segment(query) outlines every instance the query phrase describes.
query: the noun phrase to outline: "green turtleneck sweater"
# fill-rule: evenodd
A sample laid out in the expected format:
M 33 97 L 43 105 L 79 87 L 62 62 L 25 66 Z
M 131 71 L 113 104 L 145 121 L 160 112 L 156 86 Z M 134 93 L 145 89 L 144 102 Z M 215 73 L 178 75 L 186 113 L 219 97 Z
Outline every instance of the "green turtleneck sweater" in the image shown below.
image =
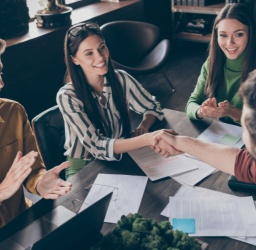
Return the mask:
M 237 109 L 242 110 L 242 104 L 243 104 L 241 99 L 238 95 L 238 90 L 240 86 L 241 82 L 241 78 L 242 68 L 244 56 L 242 55 L 237 58 L 238 59 L 232 60 L 227 58 L 224 70 L 225 86 L 223 86 L 219 92 L 216 97 L 218 103 L 226 100 L 230 102 L 230 104 L 237 108 Z M 186 106 L 185 110 L 187 114 L 190 119 L 198 119 L 196 113 L 200 106 L 208 97 L 204 93 L 208 71 L 208 67 L 207 65 L 208 61 L 206 61 L 201 68 L 201 72 L 198 78 L 198 80 L 194 90 L 189 99 Z M 236 123 L 232 118 L 228 117 L 224 117 L 220 118 L 223 122 L 232 123 Z

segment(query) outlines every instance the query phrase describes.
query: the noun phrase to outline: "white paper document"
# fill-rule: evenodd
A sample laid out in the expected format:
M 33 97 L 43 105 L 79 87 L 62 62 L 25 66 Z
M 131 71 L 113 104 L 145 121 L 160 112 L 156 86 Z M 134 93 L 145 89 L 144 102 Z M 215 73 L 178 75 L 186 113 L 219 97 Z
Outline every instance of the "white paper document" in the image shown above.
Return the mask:
M 170 197 L 169 205 L 170 222 L 174 218 L 194 218 L 196 230 L 195 234 L 191 234 L 191 236 L 256 236 L 256 213 L 252 197 L 235 197 L 203 197 L 205 198 L 197 197 Z
M 203 179 L 215 172 L 216 172 L 216 169 L 213 167 L 203 162 L 191 157 L 190 157 L 186 160 L 197 166 L 198 168 L 198 169 L 173 177 L 172 178 L 178 182 L 182 184 L 185 184 L 193 186 L 195 185 Z M 181 157 L 189 157 L 185 155 L 184 155 Z
M 201 198 L 210 196 L 213 197 L 220 197 L 218 196 L 225 197 L 233 197 L 233 195 L 227 194 L 222 192 L 211 190 L 206 188 L 198 187 L 194 187 L 187 185 L 182 185 L 179 189 L 175 195 L 175 197 L 201 197 Z M 169 217 L 169 202 L 167 205 L 161 213 L 162 216 Z
M 220 121 L 214 120 L 210 126 L 196 138 L 205 141 L 207 141 L 221 144 L 231 146 L 238 148 L 241 148 L 244 144 L 243 139 L 242 141 L 243 128 L 239 126 L 228 124 Z
M 85 209 L 95 202 L 109 193 L 113 191 L 113 193 L 104 222 L 115 223 L 119 220 L 122 215 L 126 215 L 126 216 L 130 213 L 137 213 L 145 190 L 148 178 L 144 176 L 117 175 L 107 174 L 98 174 L 98 175 L 87 196 L 79 212 Z
M 175 197 L 202 197 L 200 198 L 207 197 L 219 197 L 219 196 L 224 198 L 227 197 L 234 197 L 234 195 L 229 194 L 205 188 L 195 186 L 183 185 L 182 185 L 177 192 L 176 191 Z M 162 216 L 169 217 L 169 202 L 167 205 L 161 213 Z
M 242 234 L 242 230 L 245 231 L 244 235 L 240 235 L 240 238 L 235 238 L 237 239 L 252 244 L 256 243 L 255 237 L 249 235 L 256 235 L 256 216 L 255 203 L 251 197 L 239 197 L 221 192 L 199 187 L 193 187 L 186 185 L 182 185 L 175 195 L 175 198 L 183 198 L 180 200 L 188 201 L 188 203 L 182 201 L 182 205 L 178 209 L 178 213 L 184 214 L 184 211 L 192 211 L 192 207 L 195 211 L 193 216 L 201 216 L 202 220 L 200 222 L 201 224 L 206 217 L 206 223 L 202 223 L 206 230 L 209 226 L 208 231 L 203 232 L 201 236 L 229 236 L 234 238 L 236 233 Z M 169 203 L 162 212 L 161 215 L 171 218 L 175 215 L 173 212 L 174 210 Z M 214 204 L 206 203 L 209 210 L 207 213 L 204 212 L 202 203 L 206 200 L 211 198 Z M 222 221 L 218 217 L 223 219 L 221 226 L 224 228 L 221 230 L 217 230 L 218 222 Z M 197 236 L 200 231 L 196 230 L 196 234 L 191 234 L 191 236 Z M 216 233 L 210 232 L 210 229 L 219 231 Z M 225 230 L 228 232 L 223 234 L 220 233 Z M 193 208 L 192 204 L 198 207 Z M 235 228 L 238 224 L 238 230 Z M 216 212 L 216 209 L 221 210 Z M 210 217 L 206 214 L 211 214 Z M 190 205 L 188 204 L 191 199 Z M 227 222 L 223 221 L 227 220 Z
M 220 121 L 214 120 L 210 126 L 196 138 L 200 140 L 212 142 L 230 146 L 240 148 L 244 145 L 242 138 L 243 129 L 242 127 L 224 123 Z M 205 178 L 213 173 L 217 170 L 209 165 L 198 160 L 194 157 L 188 154 L 183 155 L 187 157 L 190 157 L 192 162 L 199 168 L 195 171 L 180 175 L 177 177 L 172 178 L 182 184 L 192 185 L 192 186 L 196 184 Z M 195 159 L 194 163 L 192 159 Z
M 149 177 L 151 181 L 154 181 L 162 178 L 176 176 L 180 174 L 194 170 L 198 168 L 197 166 L 190 161 L 184 157 L 176 156 L 172 156 L 167 158 L 163 157 L 156 153 L 149 147 L 144 147 L 139 149 L 128 152 L 131 157 L 137 164 L 145 174 Z

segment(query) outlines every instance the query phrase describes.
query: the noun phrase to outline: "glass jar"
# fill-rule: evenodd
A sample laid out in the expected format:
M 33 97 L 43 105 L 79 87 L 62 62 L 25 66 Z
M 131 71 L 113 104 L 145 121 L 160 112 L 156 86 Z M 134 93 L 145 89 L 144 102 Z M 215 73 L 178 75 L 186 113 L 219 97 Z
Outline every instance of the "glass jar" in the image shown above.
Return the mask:
M 36 15 L 37 25 L 38 27 L 45 28 L 52 28 L 71 25 L 71 20 L 70 15 L 71 17 L 72 8 L 64 5 L 62 5 L 66 2 L 63 0 L 39 0 L 40 3 L 43 8 L 42 10 L 37 11 Z

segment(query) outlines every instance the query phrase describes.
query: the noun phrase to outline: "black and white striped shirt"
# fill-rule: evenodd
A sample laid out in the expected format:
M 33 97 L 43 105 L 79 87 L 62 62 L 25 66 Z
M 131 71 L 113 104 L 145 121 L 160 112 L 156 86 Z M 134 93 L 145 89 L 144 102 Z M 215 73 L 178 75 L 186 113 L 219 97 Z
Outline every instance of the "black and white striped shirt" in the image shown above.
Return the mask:
M 108 138 L 102 135 L 99 131 L 89 119 L 87 115 L 83 110 L 83 103 L 78 99 L 71 83 L 64 86 L 58 91 L 56 100 L 64 119 L 65 127 L 65 155 L 75 158 L 85 158 L 86 152 L 91 154 L 95 158 L 109 161 L 121 159 L 121 155 L 115 155 L 113 149 L 115 139 L 121 138 L 122 132 L 122 127 L 120 121 L 120 116 L 115 106 L 110 85 L 107 83 L 105 78 L 103 90 L 103 94 L 106 98 L 106 104 L 103 106 L 100 101 L 100 97 L 96 95 L 92 92 L 93 96 L 98 99 L 98 103 L 103 118 L 112 131 L 112 135 Z M 126 99 L 130 109 L 140 114 L 151 114 L 162 120 L 164 117 L 160 104 L 132 77 L 127 72 L 120 70 L 116 70 L 117 77 L 120 81 L 125 93 Z

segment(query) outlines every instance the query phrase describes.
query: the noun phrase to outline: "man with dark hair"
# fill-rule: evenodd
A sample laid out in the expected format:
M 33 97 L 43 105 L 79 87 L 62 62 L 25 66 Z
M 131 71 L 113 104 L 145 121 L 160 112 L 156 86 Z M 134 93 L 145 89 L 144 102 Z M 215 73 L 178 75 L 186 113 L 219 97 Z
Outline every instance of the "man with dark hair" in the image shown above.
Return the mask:
M 39 195 L 47 199 L 55 199 L 62 195 L 66 194 L 71 188 L 71 183 L 59 179 L 59 172 L 68 167 L 68 161 L 48 171 L 47 172 L 40 155 L 36 152 L 38 151 L 35 138 L 33 133 L 25 111 L 22 105 L 14 101 L 6 99 L 0 98 L 0 228 L 2 227 L 28 208 L 32 202 L 26 199 L 23 192 L 22 183 L 32 193 Z M 5 52 L 6 44 L 4 40 L 0 39 L 0 91 L 4 86 L 1 75 L 3 67 L 1 60 L 1 55 Z
M 243 139 L 246 147 L 243 149 L 239 149 L 223 145 L 201 141 L 187 136 L 176 136 L 169 133 L 168 131 L 164 130 L 155 136 L 155 151 L 163 156 L 168 154 L 172 155 L 176 154 L 177 150 L 187 153 L 201 160 L 218 169 L 235 176 L 240 181 L 254 183 L 256 183 L 256 70 L 250 73 L 248 78 L 241 86 L 239 92 L 240 95 L 243 100 L 243 107 L 241 120 L 241 124 L 244 130 L 243 133 Z
M 244 121 L 245 125 L 247 128 L 252 139 L 255 143 L 256 145 L 256 70 L 254 70 L 249 76 L 247 80 L 244 82 L 240 88 L 239 92 L 240 96 L 243 100 L 247 107 L 245 114 Z M 256 155 L 254 152 L 254 157 L 256 160 Z

